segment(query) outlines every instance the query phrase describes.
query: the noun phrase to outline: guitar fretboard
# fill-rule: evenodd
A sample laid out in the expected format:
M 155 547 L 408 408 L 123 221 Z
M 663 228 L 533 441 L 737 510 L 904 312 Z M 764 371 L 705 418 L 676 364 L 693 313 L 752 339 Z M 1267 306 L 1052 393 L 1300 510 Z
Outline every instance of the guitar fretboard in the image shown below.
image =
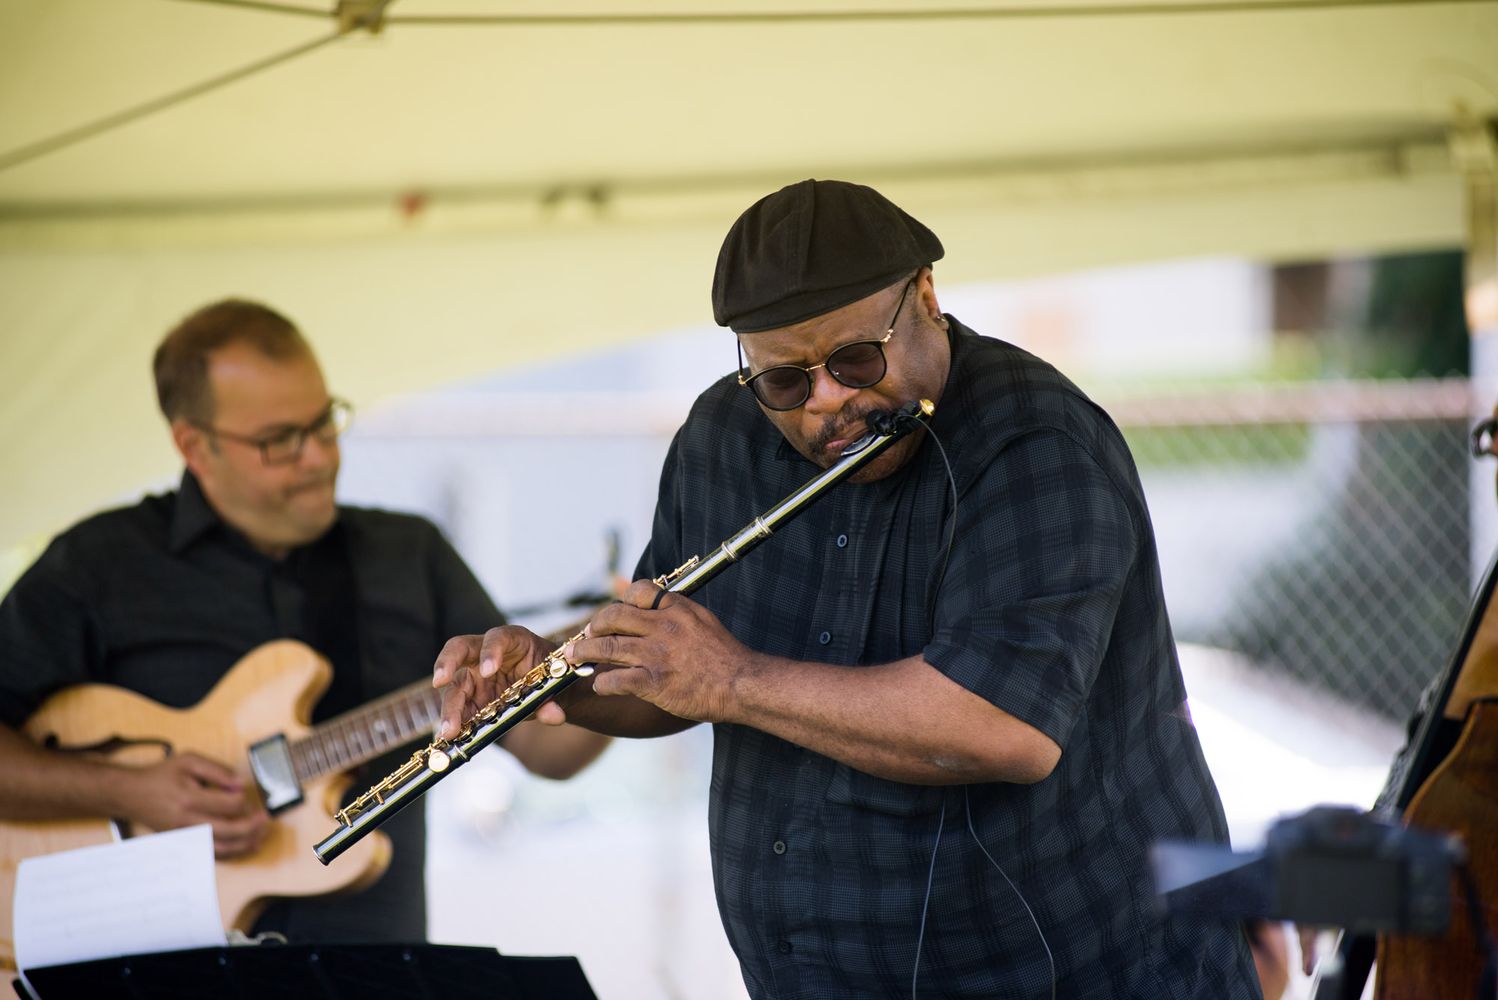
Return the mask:
M 431 687 L 429 681 L 419 681 L 320 724 L 304 737 L 291 743 L 290 750 L 294 772 L 298 782 L 304 782 L 331 773 L 345 772 L 408 742 L 431 735 L 440 719 L 441 692 Z M 545 638 L 554 645 L 559 645 L 578 635 L 587 621 L 582 619 L 546 634 Z
M 345 772 L 405 743 L 430 734 L 440 718 L 440 693 L 422 680 L 320 724 L 305 737 L 291 744 L 290 751 L 296 778 L 303 782 L 331 773 Z

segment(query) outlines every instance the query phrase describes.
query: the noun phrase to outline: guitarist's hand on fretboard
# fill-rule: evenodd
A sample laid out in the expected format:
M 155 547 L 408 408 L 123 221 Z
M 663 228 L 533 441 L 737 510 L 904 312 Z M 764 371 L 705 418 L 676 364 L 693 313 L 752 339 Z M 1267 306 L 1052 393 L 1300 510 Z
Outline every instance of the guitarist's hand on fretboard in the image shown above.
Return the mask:
M 180 752 L 149 766 L 122 769 L 120 788 L 124 816 L 156 832 L 204 823 L 212 825 L 216 858 L 225 859 L 247 854 L 257 848 L 269 832 L 270 817 L 246 787 L 246 783 L 224 766 L 194 753 Z

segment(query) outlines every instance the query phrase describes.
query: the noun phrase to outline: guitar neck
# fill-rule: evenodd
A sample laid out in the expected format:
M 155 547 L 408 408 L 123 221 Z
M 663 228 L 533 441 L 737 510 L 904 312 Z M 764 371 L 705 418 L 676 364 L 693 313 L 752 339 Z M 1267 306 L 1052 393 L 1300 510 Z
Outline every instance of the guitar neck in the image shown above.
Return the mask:
M 430 681 L 418 681 L 381 698 L 319 724 L 307 736 L 290 744 L 291 760 L 297 782 L 304 782 L 331 773 L 342 773 L 378 757 L 391 749 L 432 733 L 440 720 L 441 692 L 431 687 Z M 555 645 L 560 645 L 577 634 L 587 622 L 585 618 L 548 633 L 545 637 Z
M 440 718 L 440 692 L 432 688 L 429 681 L 419 681 L 320 724 L 304 737 L 292 743 L 290 749 L 296 779 L 304 782 L 331 773 L 342 773 L 376 758 L 390 750 L 430 734 Z

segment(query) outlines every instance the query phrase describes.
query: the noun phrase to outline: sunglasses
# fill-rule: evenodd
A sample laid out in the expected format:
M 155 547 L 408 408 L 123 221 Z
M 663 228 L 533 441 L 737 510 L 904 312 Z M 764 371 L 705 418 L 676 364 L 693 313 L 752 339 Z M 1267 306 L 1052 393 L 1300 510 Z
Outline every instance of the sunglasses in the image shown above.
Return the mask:
M 777 411 L 789 411 L 802 406 L 810 397 L 815 381 L 814 371 L 825 367 L 830 376 L 845 387 L 860 389 L 873 386 L 883 379 L 888 367 L 884 347 L 893 335 L 896 323 L 915 277 L 907 282 L 883 338 L 847 343 L 833 350 L 822 363 L 808 367 L 787 364 L 772 366 L 747 377 L 741 344 L 739 344 L 739 385 L 748 387 L 766 408 Z

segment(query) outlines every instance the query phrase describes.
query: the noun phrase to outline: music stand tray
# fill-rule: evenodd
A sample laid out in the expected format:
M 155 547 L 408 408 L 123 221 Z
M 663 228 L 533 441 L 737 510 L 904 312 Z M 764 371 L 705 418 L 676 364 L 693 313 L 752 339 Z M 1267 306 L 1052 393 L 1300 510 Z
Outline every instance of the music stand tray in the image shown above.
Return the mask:
M 574 957 L 509 957 L 491 948 L 426 944 L 320 944 L 217 947 L 129 956 L 30 969 L 26 975 L 39 1000 L 63 1000 L 86 997 L 112 997 L 169 1000 L 208 997 L 242 1000 L 501 1000 L 598 1000 Z M 27 996 L 19 978 L 13 982 L 18 995 Z

